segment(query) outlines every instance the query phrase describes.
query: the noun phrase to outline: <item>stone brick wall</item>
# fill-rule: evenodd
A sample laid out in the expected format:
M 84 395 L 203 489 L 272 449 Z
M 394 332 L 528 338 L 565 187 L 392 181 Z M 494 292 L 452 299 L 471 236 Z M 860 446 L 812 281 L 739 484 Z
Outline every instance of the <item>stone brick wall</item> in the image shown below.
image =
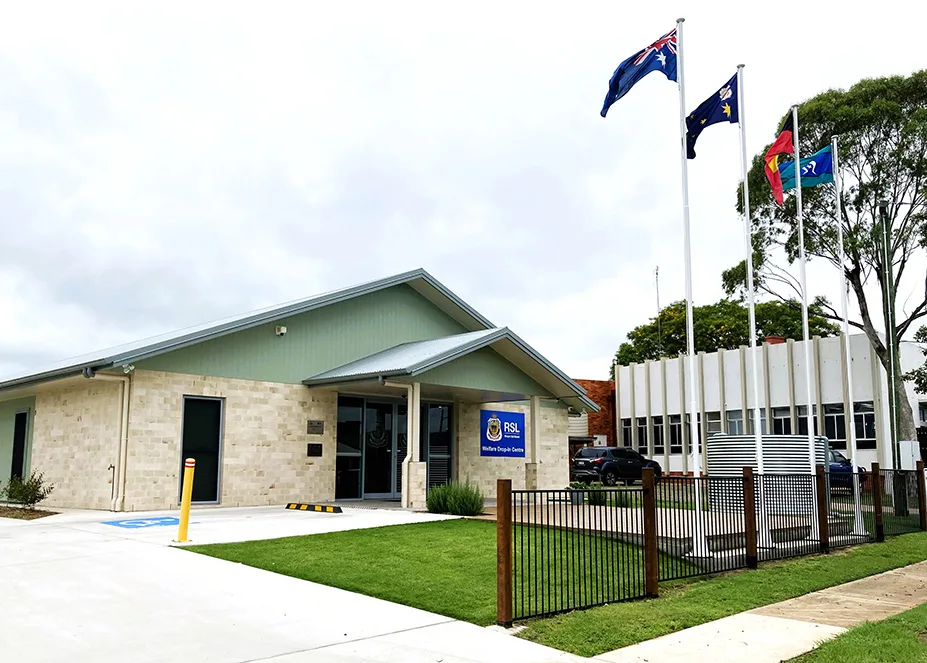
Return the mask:
M 224 506 L 244 506 L 281 504 L 290 501 L 328 501 L 334 498 L 335 464 L 335 435 L 337 416 L 337 394 L 329 391 L 308 389 L 304 386 L 137 370 L 132 377 L 126 495 L 126 510 L 164 509 L 177 507 L 181 467 L 183 396 L 206 396 L 224 399 L 220 486 L 220 503 Z M 306 428 L 308 419 L 324 420 L 324 435 L 309 435 Z M 305 454 L 308 442 L 323 444 L 323 456 L 311 458 Z
M 524 412 L 526 424 L 526 449 L 530 449 L 531 429 L 530 406 L 517 404 L 472 404 L 457 403 L 455 420 L 457 448 L 456 473 L 457 480 L 476 484 L 487 498 L 495 498 L 497 478 L 512 478 L 513 489 L 525 489 L 527 458 L 480 457 L 480 409 L 489 409 L 508 412 Z M 566 487 L 569 481 L 568 446 L 568 415 L 565 409 L 541 407 L 541 423 L 542 427 L 537 462 L 537 489 L 554 489 Z
M 113 471 L 108 469 L 110 464 L 115 465 L 118 453 L 121 400 L 121 386 L 119 382 L 86 380 L 71 387 L 39 392 L 36 397 L 32 445 L 31 468 L 44 474 L 46 480 L 55 486 L 53 494 L 41 504 L 50 507 L 109 509 L 111 505 Z
M 601 408 L 599 413 L 588 413 L 588 435 L 607 435 L 609 446 L 616 446 L 615 409 L 615 381 L 586 380 L 578 379 L 576 382 L 586 390 L 587 396 Z

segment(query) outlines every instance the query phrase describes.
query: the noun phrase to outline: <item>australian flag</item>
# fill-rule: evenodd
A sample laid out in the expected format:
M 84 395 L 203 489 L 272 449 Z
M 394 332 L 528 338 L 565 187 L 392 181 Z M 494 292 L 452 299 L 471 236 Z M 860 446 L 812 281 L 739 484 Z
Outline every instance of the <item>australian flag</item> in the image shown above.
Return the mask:
M 687 149 L 687 158 L 694 159 L 696 155 L 694 148 L 697 138 L 705 128 L 715 123 L 724 122 L 737 123 L 739 120 L 737 78 L 736 74 L 715 93 L 696 108 L 686 119 L 687 131 L 686 135 Z
M 633 86 L 646 75 L 653 71 L 662 71 L 670 81 L 676 81 L 677 73 L 677 42 L 676 29 L 674 29 L 649 46 L 641 50 L 621 63 L 612 76 L 609 83 L 609 90 L 607 94 L 600 115 L 605 117 L 611 105 L 628 93 Z

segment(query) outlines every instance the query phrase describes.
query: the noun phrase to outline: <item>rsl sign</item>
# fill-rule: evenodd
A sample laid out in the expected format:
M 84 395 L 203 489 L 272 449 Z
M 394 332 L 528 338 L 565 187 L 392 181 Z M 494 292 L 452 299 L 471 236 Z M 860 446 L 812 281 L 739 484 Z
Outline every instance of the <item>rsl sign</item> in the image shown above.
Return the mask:
M 480 456 L 509 457 L 525 458 L 525 413 L 505 412 L 490 410 L 481 410 L 480 423 Z

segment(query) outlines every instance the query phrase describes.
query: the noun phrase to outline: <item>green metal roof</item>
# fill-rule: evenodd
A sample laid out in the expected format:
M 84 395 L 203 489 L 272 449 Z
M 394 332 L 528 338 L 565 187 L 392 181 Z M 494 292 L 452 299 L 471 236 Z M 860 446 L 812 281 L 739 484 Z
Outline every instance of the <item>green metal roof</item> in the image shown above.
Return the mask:
M 208 340 L 286 318 L 402 284 L 408 284 L 430 301 L 443 309 L 467 328 L 475 330 L 494 328 L 493 324 L 424 270 L 419 269 L 316 296 L 181 330 L 80 356 L 74 357 L 40 369 L 6 377 L 0 380 L 0 392 L 67 377 L 78 376 L 87 371 L 97 371 L 121 366 L 193 345 Z
M 319 386 L 402 377 L 414 377 L 441 366 L 481 349 L 492 346 L 495 351 L 505 359 L 513 360 L 527 374 L 545 387 L 558 399 L 578 408 L 597 412 L 601 408 L 586 396 L 585 390 L 524 342 L 507 328 L 497 328 L 466 333 L 430 340 L 401 344 L 310 377 L 303 381 L 307 386 Z

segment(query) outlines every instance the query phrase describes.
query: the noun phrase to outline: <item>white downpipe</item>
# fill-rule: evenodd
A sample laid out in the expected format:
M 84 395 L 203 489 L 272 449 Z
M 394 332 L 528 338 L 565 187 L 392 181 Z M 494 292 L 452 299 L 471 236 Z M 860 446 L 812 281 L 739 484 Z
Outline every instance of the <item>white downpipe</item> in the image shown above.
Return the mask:
M 118 382 L 122 384 L 121 391 L 122 401 L 120 418 L 119 441 L 114 479 L 115 489 L 111 504 L 110 511 L 124 511 L 128 436 L 128 424 L 131 382 L 129 376 L 117 376 L 96 374 L 90 379 L 102 381 Z

